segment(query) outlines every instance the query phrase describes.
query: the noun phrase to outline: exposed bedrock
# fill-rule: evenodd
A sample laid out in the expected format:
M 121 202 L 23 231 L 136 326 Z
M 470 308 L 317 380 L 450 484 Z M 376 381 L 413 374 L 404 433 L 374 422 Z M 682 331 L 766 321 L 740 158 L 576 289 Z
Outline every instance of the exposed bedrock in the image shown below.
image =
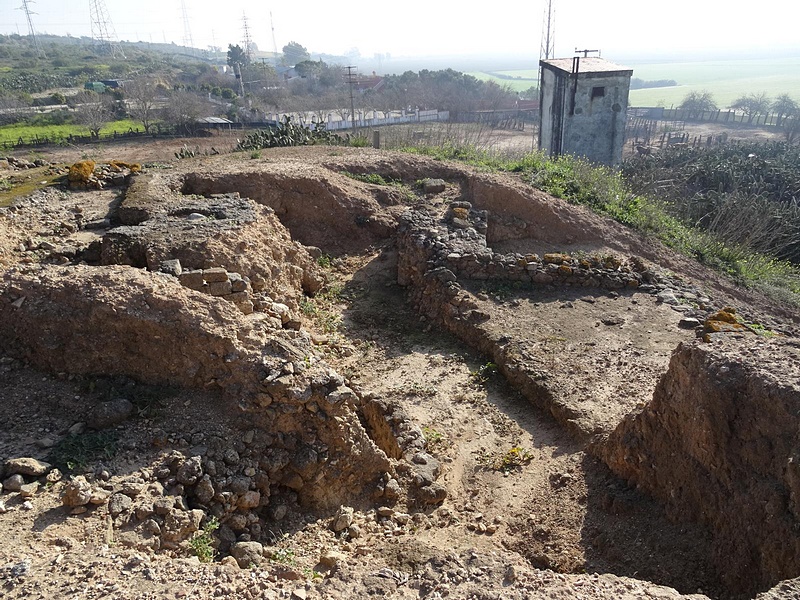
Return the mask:
M 800 375 L 800 352 L 795 341 L 749 337 L 741 339 L 719 337 L 712 343 L 686 343 L 679 346 L 649 405 L 640 413 L 627 417 L 603 446 L 597 450 L 614 472 L 661 500 L 676 520 L 696 520 L 709 524 L 715 533 L 715 559 L 730 589 L 746 594 L 769 587 L 779 580 L 797 576 L 800 566 Z

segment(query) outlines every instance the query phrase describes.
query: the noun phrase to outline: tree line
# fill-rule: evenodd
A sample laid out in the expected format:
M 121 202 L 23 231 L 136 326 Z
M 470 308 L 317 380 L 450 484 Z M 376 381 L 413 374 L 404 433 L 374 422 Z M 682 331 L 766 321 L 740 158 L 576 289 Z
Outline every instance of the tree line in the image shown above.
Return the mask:
M 772 99 L 766 92 L 742 94 L 730 105 L 731 109 L 740 111 L 747 117 L 747 121 L 750 125 L 757 117 L 767 115 L 775 115 L 777 127 L 783 126 L 786 133 L 787 141 L 794 141 L 800 131 L 800 104 L 788 94 L 784 93 Z M 705 112 L 717 111 L 719 108 L 712 94 L 707 91 L 692 91 L 682 101 L 678 108 L 687 111 L 690 117 L 698 118 Z

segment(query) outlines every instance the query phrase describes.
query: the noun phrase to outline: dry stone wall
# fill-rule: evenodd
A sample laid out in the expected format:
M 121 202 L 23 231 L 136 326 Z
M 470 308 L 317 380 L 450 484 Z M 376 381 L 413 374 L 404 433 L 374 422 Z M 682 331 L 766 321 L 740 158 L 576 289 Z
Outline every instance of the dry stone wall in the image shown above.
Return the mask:
M 408 287 L 410 300 L 417 310 L 434 322 L 440 323 L 459 337 L 491 358 L 499 367 L 502 373 L 535 404 L 552 413 L 561 424 L 579 438 L 589 441 L 594 434 L 579 425 L 581 415 L 571 406 L 561 402 L 547 381 L 528 368 L 515 343 L 507 337 L 494 334 L 482 325 L 492 317 L 478 308 L 475 296 L 463 286 L 471 281 L 509 283 L 531 286 L 556 286 L 613 290 L 635 288 L 645 291 L 656 291 L 656 276 L 640 262 L 633 260 L 631 265 L 625 265 L 616 257 L 575 258 L 561 253 L 547 254 L 543 256 L 495 253 L 486 243 L 487 222 L 490 218 L 486 211 L 475 211 L 468 202 L 453 202 L 443 216 L 412 210 L 403 215 L 398 235 L 398 283 Z

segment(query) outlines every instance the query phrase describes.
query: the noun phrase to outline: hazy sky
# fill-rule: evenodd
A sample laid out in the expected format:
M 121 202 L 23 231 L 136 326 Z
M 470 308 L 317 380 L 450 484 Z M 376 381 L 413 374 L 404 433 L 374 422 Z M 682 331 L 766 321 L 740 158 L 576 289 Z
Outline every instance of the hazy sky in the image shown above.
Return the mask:
M 538 58 L 545 0 L 501 2 L 439 2 L 427 0 L 324 2 L 320 0 L 275 3 L 228 0 L 222 2 L 184 0 L 195 47 L 240 43 L 243 38 L 242 17 L 246 13 L 252 38 L 261 50 L 271 50 L 270 9 L 274 17 L 275 35 L 278 49 L 293 39 L 314 52 L 342 54 L 355 47 L 367 58 L 376 53 L 390 53 L 395 57 L 464 54 L 516 54 Z M 755 3 L 732 0 L 675 0 L 657 3 L 638 0 L 554 0 L 556 56 L 571 56 L 575 47 L 598 49 L 609 59 L 661 54 L 720 54 L 754 48 L 762 52 L 791 47 L 800 53 L 800 38 L 797 28 L 800 17 L 800 4 L 794 0 L 761 0 Z M 104 0 L 119 40 L 184 43 L 184 31 L 181 0 Z M 37 33 L 90 35 L 90 0 L 29 0 Z M 27 34 L 28 28 L 21 0 L 0 0 L 0 32 Z

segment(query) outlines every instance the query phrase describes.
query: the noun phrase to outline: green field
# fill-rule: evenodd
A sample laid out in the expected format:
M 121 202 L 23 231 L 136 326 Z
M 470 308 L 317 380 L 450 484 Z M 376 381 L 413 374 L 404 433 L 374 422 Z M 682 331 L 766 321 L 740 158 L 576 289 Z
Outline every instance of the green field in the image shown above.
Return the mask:
M 21 138 L 26 142 L 36 137 L 41 138 L 47 138 L 51 140 L 59 140 L 64 139 L 71 135 L 76 136 L 88 136 L 90 133 L 88 129 L 82 126 L 69 124 L 59 125 L 40 126 L 19 123 L 0 127 L 0 144 L 7 143 L 15 143 Z M 124 133 L 131 129 L 135 130 L 138 128 L 141 132 L 142 124 L 128 119 L 112 122 L 103 127 L 100 132 L 101 137 L 115 132 Z
M 630 63 L 626 65 L 634 70 L 634 77 L 646 80 L 673 79 L 679 83 L 674 87 L 633 90 L 630 95 L 630 106 L 677 106 L 689 92 L 707 90 L 711 92 L 720 108 L 726 107 L 742 94 L 766 92 L 771 97 L 786 93 L 800 101 L 800 57 L 789 58 L 720 60 L 666 63 Z M 495 71 L 499 74 L 521 79 L 504 79 L 485 73 L 469 73 L 481 79 L 491 79 L 502 85 L 507 84 L 517 92 L 526 89 L 535 82 L 536 70 Z

